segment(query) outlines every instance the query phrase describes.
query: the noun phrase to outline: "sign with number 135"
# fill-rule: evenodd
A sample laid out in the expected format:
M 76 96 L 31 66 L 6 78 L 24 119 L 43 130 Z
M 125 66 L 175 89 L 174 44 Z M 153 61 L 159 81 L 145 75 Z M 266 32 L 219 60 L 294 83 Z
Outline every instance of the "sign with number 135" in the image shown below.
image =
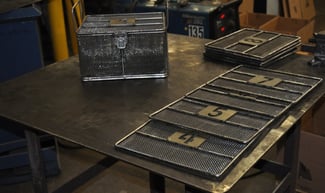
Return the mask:
M 199 25 L 188 25 L 188 35 L 192 37 L 204 38 L 204 27 Z

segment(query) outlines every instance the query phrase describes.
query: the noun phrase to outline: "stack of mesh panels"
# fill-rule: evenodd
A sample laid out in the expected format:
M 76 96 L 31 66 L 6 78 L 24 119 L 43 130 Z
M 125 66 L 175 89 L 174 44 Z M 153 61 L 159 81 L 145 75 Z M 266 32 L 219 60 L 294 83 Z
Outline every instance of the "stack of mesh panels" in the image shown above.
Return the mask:
M 223 61 L 227 62 L 258 66 L 264 66 L 270 64 L 287 56 L 294 53 L 301 44 L 300 37 L 291 35 L 281 34 L 282 33 L 264 31 L 256 29 L 251 29 L 245 28 L 218 39 L 210 42 L 205 45 L 205 51 L 204 55 L 208 58 L 218 61 Z
M 322 80 L 317 78 L 264 69 L 256 69 L 249 67 L 239 66 L 219 76 L 187 94 L 183 97 L 150 115 L 150 120 L 115 144 L 117 149 L 164 164 L 207 178 L 221 180 L 241 158 L 245 153 L 249 152 L 270 129 L 270 125 L 293 105 L 318 85 Z

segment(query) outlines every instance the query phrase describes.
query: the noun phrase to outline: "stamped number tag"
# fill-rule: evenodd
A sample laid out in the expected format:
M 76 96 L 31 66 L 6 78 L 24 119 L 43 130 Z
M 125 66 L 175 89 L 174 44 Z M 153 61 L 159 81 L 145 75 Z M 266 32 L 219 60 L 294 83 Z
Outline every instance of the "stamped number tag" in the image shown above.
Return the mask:
M 216 106 L 208 106 L 197 113 L 199 114 L 199 115 L 207 117 L 216 119 L 222 121 L 226 121 L 230 118 L 237 113 L 237 111 Z
M 168 137 L 168 141 L 174 142 L 180 144 L 187 146 L 198 148 L 200 145 L 206 141 L 206 139 L 201 137 L 196 136 L 194 133 L 188 133 L 176 132 L 174 133 Z
M 239 41 L 239 43 L 248 45 L 255 46 L 259 45 L 267 41 L 268 40 L 256 37 L 250 36 L 252 37 L 247 37 Z
M 260 75 L 256 75 L 256 76 L 252 78 L 249 80 L 247 81 L 250 83 L 259 84 L 265 86 L 271 87 L 275 87 L 277 85 L 281 82 L 282 82 L 282 79 L 278 78 L 272 78 Z

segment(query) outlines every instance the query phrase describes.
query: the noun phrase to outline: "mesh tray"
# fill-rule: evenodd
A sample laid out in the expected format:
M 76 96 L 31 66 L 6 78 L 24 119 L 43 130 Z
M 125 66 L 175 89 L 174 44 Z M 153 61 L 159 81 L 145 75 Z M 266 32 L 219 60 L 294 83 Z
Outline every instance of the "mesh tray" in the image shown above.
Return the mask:
M 217 106 L 212 106 L 207 103 L 198 102 L 196 101 L 183 99 L 172 105 L 156 113 L 151 115 L 151 118 L 176 125 L 193 130 L 201 131 L 204 132 L 227 139 L 234 140 L 243 143 L 247 143 L 268 125 L 273 119 L 273 118 L 245 111 L 239 110 L 232 110 L 228 107 L 224 106 L 218 106 L 221 112 L 223 112 L 224 117 L 220 116 L 215 117 L 207 115 L 208 114 L 203 111 L 208 110 L 205 112 L 211 112 L 210 107 L 215 107 Z M 228 116 L 226 111 L 232 111 Z
M 245 28 L 246 29 L 239 30 L 233 33 L 218 39 L 210 42 L 205 45 L 205 51 L 204 55 L 209 58 L 216 60 L 230 62 L 238 62 L 248 64 L 261 66 L 266 65 L 293 53 L 301 44 L 300 37 L 291 35 L 287 35 L 279 33 Z
M 238 143 L 230 140 L 222 139 L 212 135 L 195 131 L 190 131 L 183 128 L 162 122 L 156 121 L 150 121 L 138 129 L 129 136 L 117 143 L 117 147 L 123 150 L 126 150 L 131 153 L 153 159 L 159 162 L 161 162 L 194 174 L 198 174 L 205 177 L 219 179 L 223 177 L 227 170 L 231 168 L 239 159 L 238 158 L 249 146 L 246 144 Z M 183 136 L 184 139 L 179 141 L 174 140 L 175 137 Z
M 225 105 L 236 109 L 240 109 L 248 112 L 244 112 L 247 113 L 251 112 L 253 113 L 257 113 L 266 116 L 276 117 L 282 113 L 286 108 L 286 106 L 281 104 L 269 103 L 265 101 L 260 100 L 256 100 L 256 99 L 252 97 L 248 97 L 241 95 L 233 95 L 228 93 L 224 93 L 217 90 L 219 88 L 211 88 L 203 87 L 203 88 L 196 90 L 192 93 L 187 95 L 187 97 L 201 101 L 204 101 L 218 105 Z
M 259 142 L 261 138 L 267 134 L 271 126 L 279 117 L 304 96 L 321 83 L 322 79 L 318 78 L 265 69 L 259 69 L 243 66 L 239 66 L 219 76 L 187 94 L 183 97 L 152 114 L 149 121 L 116 143 L 117 149 L 159 162 L 197 175 L 220 180 L 225 177 L 235 164 Z
M 239 93 L 245 96 L 245 94 L 258 97 L 259 96 L 266 98 L 274 99 L 278 101 L 289 102 L 288 106 L 299 101 L 303 97 L 322 81 L 322 79 L 314 77 L 306 76 L 266 69 L 258 69 L 250 67 L 244 66 L 239 66 L 215 79 L 206 84 L 209 86 L 217 88 L 221 88 L 231 93 Z
M 238 56 L 229 54 L 219 53 L 216 52 L 212 50 L 213 51 L 209 51 L 208 48 L 204 54 L 205 57 L 209 59 L 219 61 L 223 61 L 238 64 L 238 63 L 243 64 L 245 64 L 255 66 L 266 66 L 276 62 L 277 61 L 281 60 L 286 57 L 296 52 L 297 51 L 297 47 L 295 46 L 292 48 L 287 48 L 284 52 L 280 52 L 273 56 L 264 60 L 260 60 L 252 58 L 245 58 Z

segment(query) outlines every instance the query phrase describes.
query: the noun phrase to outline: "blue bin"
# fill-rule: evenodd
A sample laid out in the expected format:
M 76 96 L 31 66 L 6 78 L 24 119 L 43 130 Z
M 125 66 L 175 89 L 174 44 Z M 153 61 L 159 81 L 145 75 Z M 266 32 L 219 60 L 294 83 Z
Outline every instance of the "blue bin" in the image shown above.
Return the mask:
M 8 12 L 0 14 L 0 56 L 1 60 L 0 65 L 0 82 L 8 80 L 43 67 L 44 66 L 41 42 L 40 32 L 38 24 L 38 19 L 41 15 L 41 11 L 35 7 L 31 6 L 27 7 L 19 8 Z M 0 185 L 5 184 L 10 184 L 22 182 L 33 179 L 32 178 L 29 167 L 29 162 L 27 150 L 27 145 L 23 130 L 16 128 L 7 128 L 0 124 L 0 174 L 3 178 L 0 178 Z M 56 142 L 54 137 L 43 134 L 40 134 L 41 144 L 41 154 L 42 154 L 45 167 L 46 176 L 58 175 L 60 171 L 57 148 Z
M 1 14 L 0 15 L 0 56 L 1 60 L 0 67 L 0 82 L 8 80 L 40 68 L 44 65 L 42 51 L 39 28 L 37 19 L 41 15 L 41 11 L 34 7 L 30 6 L 26 7 L 17 9 Z

